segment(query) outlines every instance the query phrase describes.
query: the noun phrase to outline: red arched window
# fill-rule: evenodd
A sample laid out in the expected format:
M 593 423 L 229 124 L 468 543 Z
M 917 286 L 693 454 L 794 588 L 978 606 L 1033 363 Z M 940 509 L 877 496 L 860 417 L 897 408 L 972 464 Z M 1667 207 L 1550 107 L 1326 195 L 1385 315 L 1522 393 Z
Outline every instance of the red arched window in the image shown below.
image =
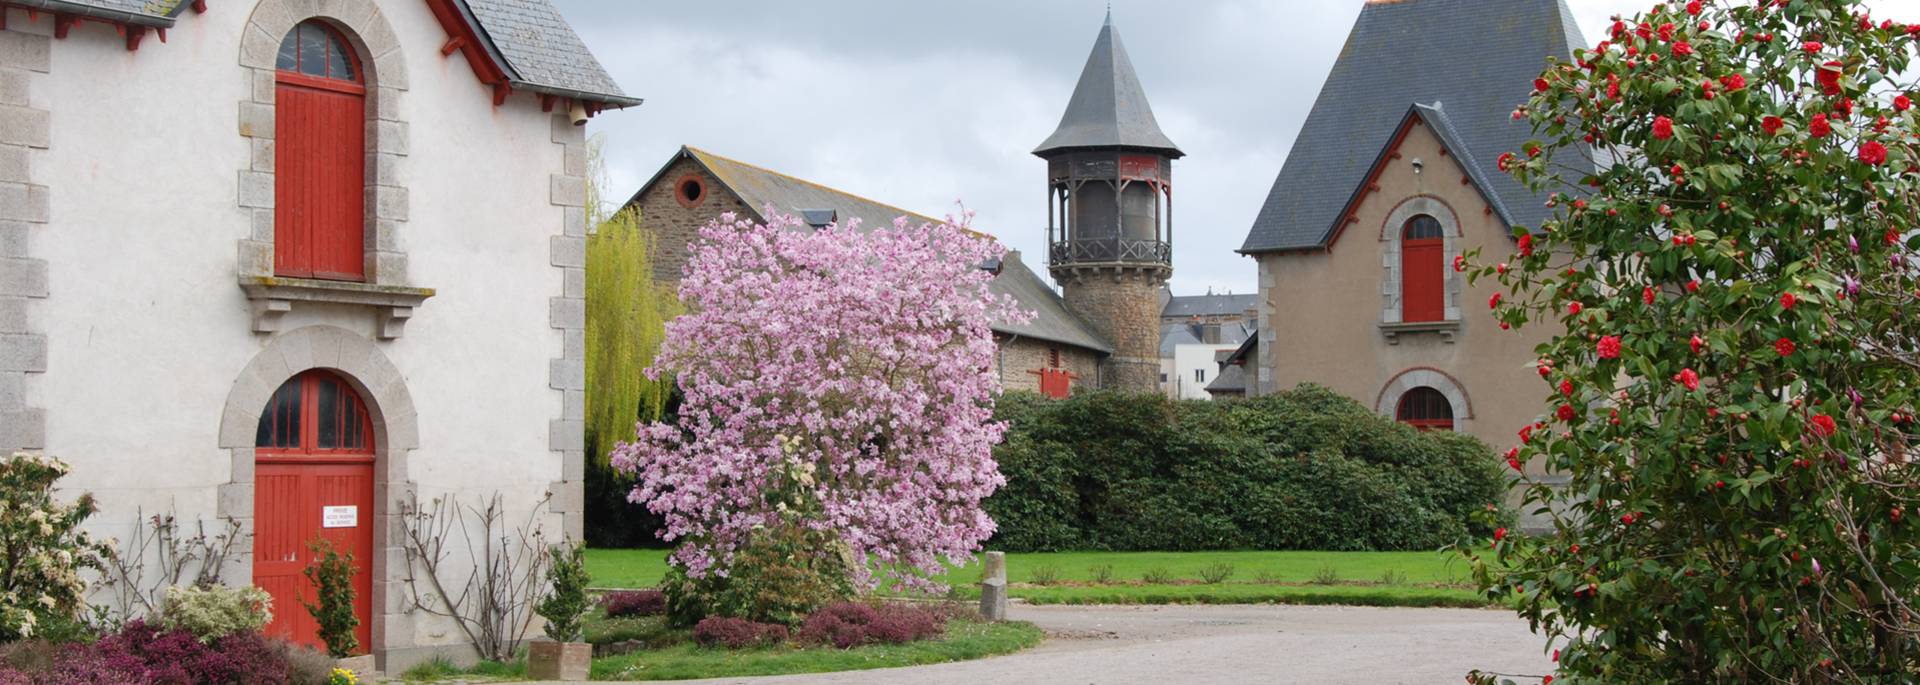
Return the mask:
M 1451 404 L 1444 394 L 1431 387 L 1417 387 L 1408 391 L 1400 398 L 1396 411 L 1396 419 L 1423 431 L 1436 430 L 1453 431 L 1453 413 Z
M 364 280 L 365 88 L 359 56 L 336 29 L 316 19 L 298 24 L 282 41 L 278 54 L 275 135 L 275 271 L 277 275 L 337 280 Z
M 256 436 L 256 456 L 337 456 L 370 457 L 373 453 L 373 440 L 368 412 L 357 392 L 336 375 L 325 371 L 309 371 L 288 380 L 270 398 L 259 419 Z
M 1406 322 L 1441 321 L 1444 317 L 1444 303 L 1445 251 L 1443 229 L 1438 220 L 1429 215 L 1417 215 L 1408 220 L 1403 227 L 1401 250 L 1402 258 L 1402 320 Z

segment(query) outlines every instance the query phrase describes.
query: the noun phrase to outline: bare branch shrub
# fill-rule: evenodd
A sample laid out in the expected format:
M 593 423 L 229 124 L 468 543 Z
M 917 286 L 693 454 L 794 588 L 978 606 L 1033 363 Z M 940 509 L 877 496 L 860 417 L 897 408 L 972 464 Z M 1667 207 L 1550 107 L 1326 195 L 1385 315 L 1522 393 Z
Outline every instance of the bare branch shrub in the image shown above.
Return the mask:
M 481 506 L 462 506 L 453 495 L 434 499 L 430 505 L 403 504 L 407 599 L 412 610 L 453 620 L 482 659 L 501 661 L 511 659 L 532 630 L 535 606 L 546 592 L 547 545 L 538 517 L 551 494 L 535 505 L 520 528 L 508 531 L 502 495 L 495 493 Z M 465 567 L 449 563 L 455 551 L 450 542 L 465 550 L 472 563 Z

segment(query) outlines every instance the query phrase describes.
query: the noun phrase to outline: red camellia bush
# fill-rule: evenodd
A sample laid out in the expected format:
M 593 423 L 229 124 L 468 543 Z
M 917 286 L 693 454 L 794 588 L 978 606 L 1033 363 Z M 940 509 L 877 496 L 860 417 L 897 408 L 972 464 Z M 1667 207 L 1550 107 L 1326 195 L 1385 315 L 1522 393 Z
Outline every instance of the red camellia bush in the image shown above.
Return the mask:
M 1920 669 L 1920 533 L 1905 513 L 1920 499 L 1920 477 L 1911 458 L 1920 375 L 1920 289 L 1914 264 L 1920 244 L 1920 159 L 1911 84 L 1899 82 L 1920 43 L 1920 26 L 1872 16 L 1858 0 L 1695 0 L 1616 20 L 1604 40 L 1546 68 L 1540 88 L 1517 110 L 1539 137 L 1501 163 L 1519 182 L 1551 195 L 1557 218 L 1541 226 L 1515 227 L 1515 254 L 1469 255 L 1469 278 L 1498 278 L 1507 296 L 1492 311 L 1501 326 L 1550 324 L 1565 331 L 1536 349 L 1549 407 L 1563 422 L 1524 428 L 1509 463 L 1537 460 L 1568 479 L 1564 486 L 1525 482 L 1526 505 L 1552 518 L 1552 534 L 1463 547 L 1484 590 L 1560 641 L 1553 683 L 1758 682 L 1909 682 Z M 1500 676 L 1475 672 L 1472 682 L 1495 683 Z

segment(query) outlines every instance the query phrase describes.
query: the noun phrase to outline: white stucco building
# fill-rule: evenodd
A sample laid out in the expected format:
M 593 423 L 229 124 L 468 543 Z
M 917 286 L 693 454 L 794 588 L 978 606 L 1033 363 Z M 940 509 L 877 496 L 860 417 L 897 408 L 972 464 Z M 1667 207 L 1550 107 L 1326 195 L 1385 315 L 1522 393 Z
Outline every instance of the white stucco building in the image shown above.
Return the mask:
M 458 630 L 405 607 L 399 517 L 403 507 L 452 495 L 470 504 L 501 494 L 513 521 L 535 520 L 553 539 L 581 533 L 585 149 L 582 122 L 601 110 L 640 104 L 622 93 L 546 0 L 4 0 L 0 25 L 0 450 L 42 450 L 74 465 L 63 487 L 99 496 L 96 531 L 125 539 L 141 514 L 171 513 L 186 522 L 235 518 L 248 535 L 224 576 L 229 583 L 256 583 L 276 594 L 275 633 L 310 640 L 306 614 L 292 598 L 309 539 L 323 535 L 354 551 L 361 568 L 362 642 L 391 672 L 442 651 L 462 657 Z

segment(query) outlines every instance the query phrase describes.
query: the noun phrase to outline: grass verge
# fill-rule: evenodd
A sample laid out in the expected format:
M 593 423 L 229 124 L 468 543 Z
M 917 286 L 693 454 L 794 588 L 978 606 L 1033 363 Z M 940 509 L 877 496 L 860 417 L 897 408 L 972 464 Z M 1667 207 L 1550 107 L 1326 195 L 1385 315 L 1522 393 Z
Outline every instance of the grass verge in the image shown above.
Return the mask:
M 594 660 L 591 676 L 597 680 L 668 680 L 832 672 L 922 665 L 974 659 L 1011 653 L 1039 644 L 1044 634 L 1037 627 L 1025 622 L 985 623 L 957 620 L 949 623 L 947 634 L 943 638 L 901 645 L 876 645 L 847 650 L 785 646 L 742 650 L 708 649 L 685 643 Z

